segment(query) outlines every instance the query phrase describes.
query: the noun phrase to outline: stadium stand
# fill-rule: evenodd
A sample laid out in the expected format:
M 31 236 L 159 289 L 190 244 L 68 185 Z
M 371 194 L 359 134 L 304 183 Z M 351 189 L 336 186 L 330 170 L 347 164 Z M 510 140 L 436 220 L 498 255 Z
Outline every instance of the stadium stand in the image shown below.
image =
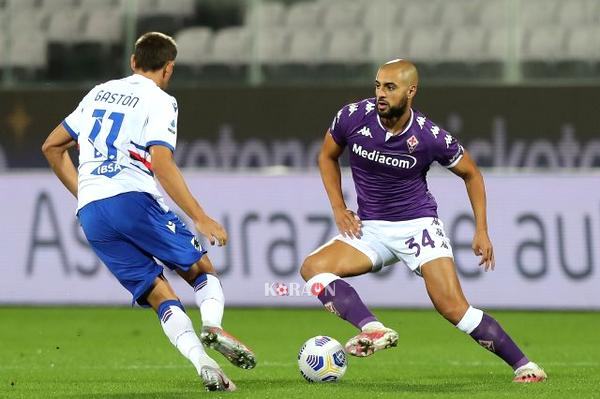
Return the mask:
M 508 53 L 516 54 L 524 77 L 570 77 L 575 70 L 587 77 L 595 77 L 600 53 L 597 49 L 600 2 L 592 0 L 531 0 L 518 2 L 503 0 L 266 0 L 251 2 L 236 0 L 145 0 L 136 2 L 136 34 L 153 29 L 176 35 L 181 49 L 179 61 L 185 76 L 197 78 L 209 74 L 207 78 L 245 74 L 252 63 L 257 63 L 266 79 L 303 79 L 312 80 L 317 76 L 357 79 L 356 74 L 368 73 L 374 65 L 391 58 L 405 57 L 414 59 L 426 75 L 443 78 L 502 79 Z M 123 61 L 109 62 L 102 59 L 109 55 L 122 57 L 128 0 L 0 0 L 0 31 L 4 39 L 2 68 L 14 67 L 30 78 L 67 80 L 90 79 L 118 73 Z M 74 67 L 89 64 L 88 77 Z M 36 38 L 31 44 L 25 43 L 21 36 Z

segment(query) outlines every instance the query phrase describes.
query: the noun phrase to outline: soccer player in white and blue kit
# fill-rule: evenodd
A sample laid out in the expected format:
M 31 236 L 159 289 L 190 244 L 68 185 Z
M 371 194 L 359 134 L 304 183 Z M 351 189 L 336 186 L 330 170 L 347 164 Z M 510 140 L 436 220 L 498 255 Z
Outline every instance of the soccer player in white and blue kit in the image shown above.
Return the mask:
M 214 245 L 226 245 L 227 234 L 221 225 L 209 217 L 193 197 L 173 159 L 176 146 L 178 107 L 176 99 L 164 92 L 172 75 L 178 48 L 172 38 L 161 33 L 151 31 L 137 40 L 131 60 L 133 75 L 97 85 L 86 95 L 75 110 L 49 135 L 42 149 L 53 170 L 69 191 L 78 199 L 77 214 L 85 235 L 94 251 L 124 287 L 131 292 L 134 302 L 146 307 L 151 306 L 157 313 L 164 332 L 172 343 L 195 367 L 207 390 L 235 390 L 235 385 L 226 376 L 216 362 L 207 355 L 202 344 L 216 349 L 235 365 L 246 369 L 255 367 L 255 355 L 243 344 L 221 328 L 224 305 L 224 295 L 213 266 L 195 236 L 165 204 L 156 184 L 155 178 L 171 198 L 194 221 L 194 227 Z M 163 274 L 163 269 L 156 260 L 175 271 L 194 288 L 196 301 L 200 309 L 203 326 L 199 337 L 177 296 Z M 79 170 L 75 169 L 67 151 L 77 144 L 79 148 Z
M 433 305 L 441 315 L 484 347 L 499 356 L 513 369 L 515 382 L 538 382 L 546 379 L 546 373 L 525 355 L 494 318 L 469 304 L 463 293 L 456 273 L 451 246 L 437 213 L 437 203 L 427 187 L 426 176 L 432 162 L 438 162 L 464 180 L 475 218 L 476 228 L 472 247 L 486 271 L 494 267 L 493 248 L 487 232 L 486 203 L 484 181 L 475 163 L 457 140 L 412 106 L 413 99 L 417 92 L 418 76 L 416 67 L 407 60 L 392 60 L 379 69 L 375 82 L 375 97 L 346 105 L 338 112 L 326 134 L 319 158 L 319 167 L 340 234 L 306 258 L 301 269 L 301 275 L 326 308 L 360 329 L 360 333 L 347 342 L 346 351 L 355 356 L 368 356 L 378 350 L 397 345 L 398 333 L 385 326 L 370 312 L 352 286 L 342 278 L 377 271 L 386 266 L 401 261 L 423 278 Z M 351 170 L 357 194 L 358 214 L 347 208 L 341 189 L 341 177 L 338 159 L 347 146 L 349 150 Z

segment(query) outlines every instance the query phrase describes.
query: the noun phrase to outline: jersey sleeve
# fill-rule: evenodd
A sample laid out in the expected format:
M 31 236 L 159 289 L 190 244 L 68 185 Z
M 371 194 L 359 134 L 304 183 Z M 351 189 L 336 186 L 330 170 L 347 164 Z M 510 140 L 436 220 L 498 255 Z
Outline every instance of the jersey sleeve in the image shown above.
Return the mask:
M 80 133 L 81 129 L 85 122 L 84 113 L 87 102 L 90 95 L 93 91 L 92 90 L 83 98 L 75 110 L 74 110 L 63 120 L 61 124 L 67 131 L 75 141 L 77 141 Z
M 332 137 L 337 144 L 342 147 L 345 147 L 347 143 L 347 135 L 349 120 L 350 116 L 348 110 L 348 106 L 344 106 L 343 108 L 339 110 L 334 118 L 330 127 L 329 131 Z
M 165 96 L 159 101 L 153 102 L 149 112 L 148 121 L 145 130 L 145 147 L 148 148 L 153 145 L 162 145 L 174 152 L 176 147 L 177 133 L 177 128 L 178 106 L 175 98 Z
M 443 129 L 439 129 L 437 136 L 433 141 L 433 155 L 435 160 L 444 167 L 449 168 L 456 166 L 464 154 L 464 148 L 455 137 Z

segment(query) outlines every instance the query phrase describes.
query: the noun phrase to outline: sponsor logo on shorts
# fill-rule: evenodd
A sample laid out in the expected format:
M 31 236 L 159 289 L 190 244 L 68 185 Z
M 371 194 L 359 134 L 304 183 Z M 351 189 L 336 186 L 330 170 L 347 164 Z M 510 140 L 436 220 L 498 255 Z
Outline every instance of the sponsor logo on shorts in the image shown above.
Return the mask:
M 173 221 L 169 221 L 166 225 L 166 226 L 171 232 L 175 234 L 176 232 L 176 226 L 174 222 Z

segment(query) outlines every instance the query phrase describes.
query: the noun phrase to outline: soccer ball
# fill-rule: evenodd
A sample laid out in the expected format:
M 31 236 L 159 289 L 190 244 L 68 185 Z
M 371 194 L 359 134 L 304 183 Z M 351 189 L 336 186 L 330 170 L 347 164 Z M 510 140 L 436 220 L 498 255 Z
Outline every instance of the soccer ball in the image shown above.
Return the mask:
M 298 363 L 300 372 L 305 379 L 310 382 L 329 382 L 339 380 L 345 373 L 347 366 L 347 361 L 345 351 L 339 342 L 332 338 L 327 336 L 316 336 L 307 340 L 301 348 L 298 355 Z

